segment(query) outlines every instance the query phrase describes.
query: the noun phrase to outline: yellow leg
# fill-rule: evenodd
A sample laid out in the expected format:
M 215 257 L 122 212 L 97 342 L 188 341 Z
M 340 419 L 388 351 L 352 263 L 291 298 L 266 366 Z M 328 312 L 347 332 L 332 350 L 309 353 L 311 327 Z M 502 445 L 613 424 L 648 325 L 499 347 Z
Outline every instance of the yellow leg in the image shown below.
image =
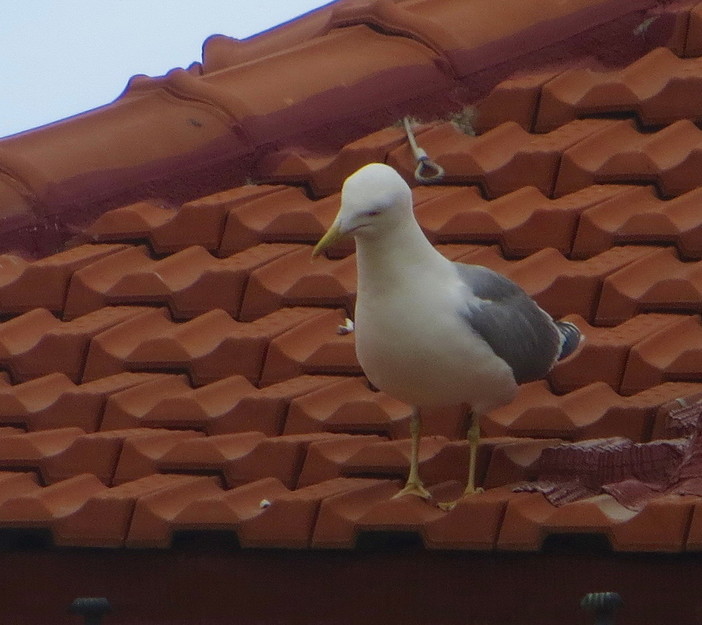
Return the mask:
M 467 437 L 469 444 L 469 457 L 468 478 L 465 490 L 463 495 L 468 495 L 483 492 L 483 488 L 476 488 L 475 483 L 476 465 L 477 461 L 478 447 L 480 436 L 480 426 L 478 414 L 473 413 L 471 417 L 471 424 L 469 428 Z
M 405 487 L 393 497 L 399 497 L 409 494 L 421 497 L 425 499 L 431 498 L 430 494 L 423 485 L 419 477 L 418 466 L 419 445 L 421 434 L 421 420 L 419 410 L 415 409 L 412 414 L 410 422 L 410 430 L 412 442 L 410 468 L 408 478 Z
M 483 492 L 483 489 L 475 486 L 477 456 L 480 433 L 479 417 L 476 413 L 472 412 L 470 416 L 471 422 L 467 434 L 467 438 L 469 445 L 468 476 L 467 484 L 463 494 L 465 496 L 471 495 Z M 456 507 L 458 500 L 439 503 L 438 507 L 445 511 L 449 511 Z

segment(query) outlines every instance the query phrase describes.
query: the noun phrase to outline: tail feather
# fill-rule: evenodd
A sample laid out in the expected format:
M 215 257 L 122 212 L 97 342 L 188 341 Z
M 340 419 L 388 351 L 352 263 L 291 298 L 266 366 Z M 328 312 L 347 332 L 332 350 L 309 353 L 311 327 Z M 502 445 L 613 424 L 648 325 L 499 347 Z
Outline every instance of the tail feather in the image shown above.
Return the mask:
M 574 323 L 563 321 L 554 321 L 559 331 L 561 340 L 561 347 L 558 359 L 559 360 L 563 359 L 572 354 L 577 348 L 582 341 L 584 337 L 579 328 Z

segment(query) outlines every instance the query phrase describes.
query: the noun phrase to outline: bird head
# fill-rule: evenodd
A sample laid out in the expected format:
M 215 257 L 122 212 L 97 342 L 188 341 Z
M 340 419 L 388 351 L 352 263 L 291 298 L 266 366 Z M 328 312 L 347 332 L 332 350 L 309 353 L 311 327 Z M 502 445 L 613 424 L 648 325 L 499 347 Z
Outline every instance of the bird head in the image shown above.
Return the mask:
M 346 179 L 342 188 L 340 209 L 332 225 L 315 247 L 312 254 L 316 256 L 339 240 L 347 236 L 372 239 L 378 237 L 402 221 L 407 212 L 412 212 L 412 198 L 410 188 L 402 178 L 392 167 L 379 163 L 371 163 L 358 170 Z

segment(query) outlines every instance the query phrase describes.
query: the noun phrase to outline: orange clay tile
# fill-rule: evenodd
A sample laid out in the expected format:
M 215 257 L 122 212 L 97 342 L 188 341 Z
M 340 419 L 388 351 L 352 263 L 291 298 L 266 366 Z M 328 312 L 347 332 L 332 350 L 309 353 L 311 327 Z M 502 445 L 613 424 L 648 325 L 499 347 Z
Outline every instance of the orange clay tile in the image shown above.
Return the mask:
M 191 478 L 191 482 L 178 489 L 166 490 L 142 497 L 137 502 L 126 544 L 131 547 L 168 547 L 177 532 L 192 530 L 203 532 L 210 530 L 229 531 L 236 535 L 241 547 L 302 548 L 308 547 L 321 501 L 344 492 L 367 488 L 373 480 L 338 479 L 296 490 L 288 490 L 279 480 L 269 477 L 225 491 L 209 478 Z
M 702 80 L 702 62 L 699 58 L 681 59 L 667 48 L 659 48 L 650 52 L 625 68 L 609 72 L 595 71 L 588 68 L 570 70 L 562 73 L 546 83 L 542 88 L 535 130 L 539 132 L 546 132 L 579 117 L 598 115 L 603 113 L 622 112 L 636 115 L 641 124 L 655 126 L 672 123 L 680 119 L 702 121 L 700 91 Z
M 314 198 L 322 198 L 338 191 L 347 177 L 362 166 L 372 162 L 385 162 L 390 151 L 407 142 L 407 137 L 404 128 L 389 127 L 369 134 L 357 140 L 346 144 L 333 156 L 319 155 L 315 153 L 307 153 L 303 150 L 289 149 L 271 153 L 257 164 L 255 176 L 257 180 L 295 185 L 304 185 Z
M 702 391 L 702 383 L 667 383 L 644 390 L 632 396 L 622 397 L 604 382 L 593 383 L 564 395 L 554 395 L 546 382 L 535 382 L 521 387 L 515 401 L 507 406 L 491 411 L 481 421 L 482 431 L 488 436 L 557 437 L 570 440 L 577 440 L 623 436 L 636 442 L 651 441 L 657 411 L 661 404 L 687 394 Z
M 409 417 L 411 413 L 410 407 L 382 392 L 373 392 L 364 378 L 340 378 L 336 382 L 295 399 L 291 403 L 285 423 L 285 434 L 321 431 L 357 433 L 374 433 L 393 438 L 406 438 L 409 434 Z
M 509 121 L 515 122 L 528 132 L 532 131 L 535 118 L 543 85 L 560 73 L 559 69 L 530 72 L 522 75 L 512 76 L 500 82 L 487 96 L 476 103 L 471 124 L 477 134 L 483 134 L 489 130 Z
M 49 229 L 42 224 L 41 216 L 36 214 L 34 209 L 33 194 L 26 183 L 15 180 L 4 174 L 0 178 L 0 218 L 2 222 L 0 229 L 0 248 L 5 252 L 31 257 L 47 254 L 47 247 L 53 247 L 57 244 L 55 240 L 50 240 L 47 245 L 42 235 Z M 33 236 L 26 236 L 24 241 L 18 241 L 17 232 L 33 231 Z
M 699 12 L 699 3 L 695 0 L 691 0 L 688 2 L 674 3 L 651 10 L 650 15 L 657 18 L 649 26 L 655 26 L 660 19 L 668 23 L 668 40 L 660 43 L 669 48 L 680 57 L 689 56 L 700 56 L 694 52 L 694 41 L 700 35 L 696 32 L 697 28 L 692 17 Z M 646 29 L 647 25 L 643 23 L 642 31 Z
M 595 183 L 635 183 L 655 184 L 663 197 L 673 197 L 691 191 L 702 183 L 702 174 L 699 173 L 702 147 L 702 133 L 690 120 L 679 120 L 652 134 L 640 133 L 630 121 L 609 122 L 599 130 L 564 152 L 555 188 L 555 195 L 560 196 Z
M 382 392 L 372 390 L 365 378 L 346 378 L 293 400 L 285 424 L 285 433 L 298 433 L 318 431 L 343 432 L 363 434 L 376 434 L 393 439 L 407 438 L 409 434 L 409 418 L 411 414 L 411 407 Z M 449 438 L 462 438 L 466 432 L 466 416 L 459 407 L 422 410 L 424 434 L 445 436 Z
M 344 468 L 348 460 L 365 447 L 384 441 L 383 437 L 375 434 L 356 434 L 350 437 L 341 437 L 313 442 L 308 449 L 297 482 L 298 488 L 336 478 L 346 474 Z M 375 477 L 388 477 L 375 472 L 368 472 Z M 353 477 L 361 477 L 360 472 L 356 472 Z
M 112 394 L 150 382 L 163 377 L 158 374 L 125 373 L 107 377 L 80 385 L 74 383 L 62 373 L 54 373 L 12 386 L 0 386 L 0 424 L 19 426 L 28 431 L 47 430 L 64 427 L 78 427 L 87 432 L 96 431 L 100 426 L 105 403 Z
M 687 56 L 698 56 L 702 55 L 702 7 L 698 2 L 694 4 L 689 11 L 689 20 L 687 24 L 686 41 L 684 52 Z
M 507 501 L 514 496 L 509 489 L 495 489 L 472 497 L 460 498 L 462 487 L 457 482 L 450 482 L 430 488 L 433 498 L 431 502 L 409 496 L 393 499 L 392 495 L 399 491 L 399 486 L 388 482 L 375 484 L 370 484 L 367 489 L 341 494 L 323 501 L 320 510 L 313 537 L 313 546 L 319 548 L 353 549 L 364 533 L 389 531 L 398 532 L 410 532 L 420 536 L 425 547 L 432 549 L 455 549 L 490 550 L 494 548 Z M 442 510 L 435 503 L 454 499 L 459 496 L 457 504 L 449 513 Z
M 599 26 L 616 25 L 622 20 L 626 29 L 632 6 L 620 3 L 585 0 L 564 5 L 553 2 L 545 2 L 538 12 L 517 2 L 507 2 L 501 6 L 499 14 L 495 14 L 495 7 L 486 3 L 478 3 L 467 7 L 462 3 L 448 0 L 434 2 L 420 1 L 397 4 L 385 1 L 336 3 L 319 9 L 289 24 L 283 29 L 275 29 L 256 37 L 241 41 L 219 35 L 209 38 L 205 43 L 203 54 L 203 72 L 209 73 L 279 52 L 308 39 L 322 36 L 332 29 L 363 23 L 388 34 L 408 36 L 444 53 L 453 70 L 461 75 L 469 74 L 492 63 L 502 63 L 514 55 L 514 37 L 524 45 L 518 49 L 520 55 L 555 43 L 564 37 L 569 38 Z M 533 41 L 521 31 L 532 29 L 538 32 Z M 471 42 L 471 48 L 465 48 L 465 41 Z
M 234 62 L 213 62 L 218 71 L 203 72 L 198 64 L 187 70 L 174 70 L 157 79 L 137 75 L 114 103 L 35 131 L 3 139 L 1 158 L 10 203 L 21 206 L 14 211 L 23 242 L 42 248 L 40 237 L 30 224 L 35 213 L 54 218 L 59 228 L 84 224 L 107 209 L 154 196 L 178 203 L 244 182 L 261 157 L 277 149 L 298 145 L 331 155 L 343 144 L 388 126 L 409 111 L 427 119 L 442 117 L 483 94 L 501 78 L 522 66 L 536 67 L 595 55 L 609 62 L 622 63 L 669 39 L 670 20 L 660 20 L 646 31 L 646 37 L 632 38 L 631 32 L 642 19 L 640 9 L 654 3 L 581 0 L 565 4 L 552 0 L 535 12 L 518 2 L 509 2 L 496 19 L 494 4 L 468 7 L 454 0 L 447 0 L 440 5 L 416 2 L 406 9 L 388 1 L 335 6 L 320 23 L 315 13 L 311 30 L 304 26 L 273 44 L 244 44 L 247 50 L 268 50 L 264 53 L 240 53 L 242 44 L 235 44 Z M 231 40 L 218 37 L 214 48 L 231 50 Z M 50 146 L 74 145 L 70 158 Z M 601 45 L 601 41 L 619 41 L 626 37 L 627 47 Z M 308 67 L 308 80 L 297 79 L 299 67 Z M 96 128 L 102 129 L 102 141 L 96 141 Z
M 100 547 L 119 547 L 123 545 L 130 525 L 135 504 L 140 497 L 172 488 L 197 478 L 173 475 L 154 475 L 116 487 L 108 488 L 93 475 L 83 474 L 43 487 L 35 483 L 13 493 L 0 480 L 0 527 L 46 528 L 51 532 L 54 544 L 61 546 Z M 27 476 L 32 474 L 15 473 L 14 476 Z
M 46 308 L 53 312 L 62 311 L 70 279 L 75 271 L 103 257 L 121 251 L 125 246 L 117 245 L 83 245 L 30 263 L 17 256 L 7 255 L 0 255 L 0 297 L 4 315 L 22 313 L 38 307 Z
M 14 382 L 18 383 L 54 372 L 63 372 L 76 383 L 81 379 L 86 351 L 93 338 L 100 333 L 127 320 L 139 319 L 144 313 L 144 309 L 125 307 L 114 307 L 101 309 L 68 322 L 61 322 L 46 309 L 38 308 L 0 324 L 0 366 L 10 372 Z
M 542 249 L 528 257 L 517 261 L 505 260 L 496 246 L 491 247 L 470 245 L 444 245 L 437 248 L 451 260 L 483 265 L 505 274 L 521 286 L 546 310 L 556 318 L 575 313 L 590 319 L 594 316 L 603 279 L 609 274 L 638 259 L 657 252 L 657 248 L 631 246 L 612 249 L 586 261 L 570 261 L 554 249 Z M 281 283 L 276 289 L 279 294 L 286 292 L 292 280 L 298 292 L 307 294 L 307 298 L 291 299 L 287 302 L 282 295 L 278 295 L 275 307 L 287 303 L 293 305 L 310 305 L 311 293 L 333 293 L 339 298 L 344 297 L 347 313 L 351 313 L 349 301 L 355 301 L 355 288 L 351 290 L 355 272 L 351 260 L 335 261 L 344 263 L 338 268 L 333 262 L 327 265 L 335 274 L 343 272 L 348 286 L 344 287 L 339 284 L 340 280 L 328 280 L 326 288 L 310 286 L 308 291 L 302 288 L 308 285 L 306 280 L 297 285 L 297 279 L 302 273 L 314 271 L 314 263 L 310 267 L 301 251 L 299 261 L 303 269 L 296 271 L 282 260 L 269 269 L 264 267 L 261 271 L 271 285 Z M 250 316 L 247 311 L 248 289 L 242 308 L 242 314 L 246 319 Z M 261 292 L 257 282 L 253 282 L 253 293 Z M 319 298 L 316 305 L 334 304 Z M 273 308 L 274 304 L 270 302 L 264 312 Z M 279 266 L 279 271 L 272 271 Z
M 365 488 L 332 497 L 322 502 L 312 538 L 312 547 L 319 548 L 349 549 L 355 547 L 358 534 L 365 529 L 364 517 L 377 506 L 389 501 L 393 502 L 392 496 L 399 491 L 399 485 L 385 480 L 369 481 Z M 381 530 L 391 528 L 397 531 L 408 531 L 421 532 L 422 526 L 432 519 L 440 518 L 441 512 L 438 508 L 416 497 L 405 497 L 394 500 L 394 509 L 402 518 L 402 526 L 396 526 L 397 518 L 393 522 L 377 525 L 373 528 Z
M 170 97 L 164 92 L 154 91 L 141 97 L 121 98 L 113 104 L 43 128 L 41 132 L 27 132 L 3 140 L 3 162 L 16 161 L 14 177 L 26 180 L 34 195 L 36 204 L 47 213 L 56 214 L 67 208 L 69 217 L 78 197 L 90 193 L 90 207 L 84 206 L 88 214 L 76 215 L 85 223 L 87 216 L 96 216 L 108 208 L 135 201 L 141 197 L 158 196 L 181 199 L 188 194 L 188 188 L 196 179 L 183 157 L 196 155 L 213 164 L 222 160 L 222 147 L 217 150 L 216 142 L 227 136 L 230 153 L 243 158 L 249 153 L 249 146 L 231 131 L 231 119 L 211 105 L 197 101 Z M 104 150 L 105 143 L 97 143 L 89 130 L 97 128 L 109 128 L 109 135 L 102 138 L 115 148 Z M 47 145 L 66 145 L 66 141 L 72 141 L 71 157 L 67 158 L 65 152 L 47 149 Z M 199 171 L 197 178 L 201 195 L 213 186 Z M 243 181 L 242 171 L 230 166 L 235 180 Z M 172 184 L 168 191 L 165 180 Z
M 411 440 L 377 441 L 375 436 L 369 436 L 362 442 L 357 435 L 348 439 L 348 445 L 341 439 L 328 445 L 323 443 L 311 448 L 301 478 L 307 483 L 339 476 L 356 477 L 379 477 L 399 480 L 406 479 L 410 460 Z M 468 469 L 468 444 L 466 440 L 450 441 L 442 436 L 422 436 L 419 454 L 420 472 L 426 485 L 434 485 L 448 480 L 465 481 Z M 492 448 L 505 439 L 483 438 L 480 443 L 477 461 L 476 483 L 482 484 L 486 473 Z
M 555 318 L 559 318 L 569 314 L 578 314 L 587 319 L 593 320 L 603 282 L 608 275 L 635 261 L 655 254 L 658 250 L 653 247 L 638 247 L 630 246 L 610 249 L 595 257 L 582 261 L 571 261 L 555 250 L 549 248 L 541 250 L 526 258 L 515 261 L 506 260 L 492 248 L 486 248 L 482 251 L 459 259 L 465 262 L 484 265 L 507 276 L 516 282 L 535 299 L 540 306 Z
M 628 357 L 621 385 L 621 393 L 631 394 L 666 381 L 702 382 L 702 327 L 698 316 L 686 317 L 684 322 L 671 326 L 644 339 L 632 347 Z
M 303 242 L 312 244 L 319 240 L 333 220 L 339 208 L 339 194 L 315 202 L 307 198 L 301 189 L 280 186 L 278 191 L 249 201 L 231 209 L 228 213 L 220 248 L 220 255 L 227 255 L 264 242 Z
M 163 311 L 153 310 L 140 317 L 117 326 L 95 337 L 91 342 L 86 361 L 84 379 L 89 380 L 127 370 L 151 370 L 188 373 L 193 384 L 199 386 L 236 374 L 245 375 L 252 383 L 259 379 L 271 339 L 302 323 L 323 316 L 327 311 L 305 308 L 282 309 L 251 323 L 237 322 L 224 311 L 216 309 L 182 323 L 173 323 Z
M 316 314 L 309 313 L 306 320 L 300 320 L 297 324 L 276 336 L 270 341 L 260 379 L 260 385 L 266 386 L 305 374 L 324 375 L 358 375 L 362 373 L 355 354 L 353 333 L 343 335 L 339 334 L 339 326 L 344 323 L 344 316 L 340 310 L 319 309 Z M 309 309 L 292 309 L 296 310 L 311 310 Z
M 66 301 L 64 315 L 69 318 L 109 305 L 129 304 L 167 306 L 175 319 L 189 319 L 215 308 L 220 308 L 237 317 L 249 273 L 256 267 L 295 250 L 296 246 L 278 245 L 261 245 L 225 259 L 215 258 L 202 247 L 192 246 L 159 260 L 152 260 L 144 247 L 127 248 L 76 272 L 72 278 Z
M 339 261 L 332 261 L 324 257 L 312 259 L 311 246 L 304 246 L 253 271 L 247 283 L 241 306 L 241 321 L 251 321 L 286 306 L 320 306 L 345 308 L 348 316 L 352 315 L 356 290 L 356 272 L 355 257 L 351 256 Z
M 187 202 L 178 208 L 158 205 L 152 202 L 140 202 L 106 212 L 87 228 L 80 238 L 96 241 L 146 241 L 156 254 L 160 254 L 177 251 L 193 245 L 199 245 L 214 253 L 218 252 L 220 245 L 228 211 L 237 205 L 278 190 L 278 187 L 247 185 Z
M 154 79 L 137 76 L 114 104 L 2 143 L 0 147 L 0 215 L 7 200 L 24 232 L 12 238 L 0 223 L 0 245 L 52 249 L 90 219 L 114 206 L 74 240 L 85 245 L 34 263 L 0 257 L 0 528 L 48 530 L 58 546 L 168 548 L 180 532 L 230 531 L 242 547 L 354 548 L 370 533 L 414 532 L 428 549 L 538 550 L 551 533 L 602 533 L 617 550 L 679 551 L 702 543 L 692 496 L 651 495 L 638 513 L 603 494 L 554 507 L 542 494 L 513 492 L 518 482 L 538 479 L 553 444 L 622 435 L 639 442 L 694 433 L 697 423 L 676 421 L 671 404 L 702 390 L 696 342 L 700 324 L 694 262 L 702 258 L 696 209 L 699 133 L 694 103 L 699 62 L 648 49 L 667 41 L 679 53 L 696 47 L 698 9 L 642 11 L 652 3 L 593 0 L 494 3 L 451 0 L 343 1 L 247 43 L 216 36 L 206 44 L 204 64 Z M 396 495 L 409 467 L 409 407 L 369 387 L 355 358 L 353 334 L 341 336 L 337 328 L 353 310 L 356 272 L 350 240 L 311 264 L 311 246 L 332 222 L 344 177 L 370 160 L 395 165 L 413 189 L 417 217 L 434 245 L 451 259 L 486 264 L 519 282 L 552 315 L 572 319 L 586 334 L 585 343 L 544 381 L 522 386 L 514 402 L 483 417 L 477 479 L 487 492 L 460 499 L 467 471 L 466 415 L 458 408 L 422 411 L 421 471 L 434 496 L 431 502 Z M 390 125 L 407 113 L 425 121 L 414 125 L 419 144 L 448 171 L 440 186 L 416 187 L 414 163 L 403 128 Z M 575 118 L 590 115 L 616 116 L 631 111 L 646 123 L 670 126 L 640 130 L 628 121 Z M 614 33 L 634 40 L 626 51 L 595 50 L 593 41 L 619 41 Z M 510 73 L 474 110 L 463 107 Z M 71 157 L 58 161 L 52 144 L 75 146 Z M 113 147 L 95 156 L 95 135 Z M 457 506 L 445 513 L 435 503 L 457 498 Z M 534 71 L 517 74 L 516 55 Z M 443 120 L 464 108 L 459 126 Z M 596 61 L 575 60 L 594 52 Z
M 295 487 L 307 448 L 314 441 L 348 437 L 348 435 L 320 433 L 274 437 L 266 437 L 263 433 L 255 431 L 195 438 L 186 436 L 165 438 L 153 436 L 134 438 L 128 442 L 120 458 L 114 478 L 116 483 L 122 483 L 154 473 L 203 474 L 217 476 L 226 487 L 230 488 L 266 477 L 277 477 L 290 488 Z
M 258 431 L 270 436 L 280 435 L 287 420 L 288 406 L 297 398 L 338 382 L 337 378 L 321 376 L 303 376 L 258 389 L 242 376 L 232 376 L 195 389 L 189 385 L 185 376 L 164 376 L 151 382 L 111 395 L 106 402 L 101 430 L 116 430 L 135 427 L 182 428 L 202 431 L 209 435 L 253 431 Z M 313 429 L 307 429 L 303 432 L 318 431 Z
M 534 494 L 512 499 L 508 504 L 497 545 L 499 549 L 537 551 L 549 535 L 574 533 L 599 534 L 605 537 L 615 551 L 677 552 L 683 549 L 692 506 L 690 500 L 675 496 L 659 498 L 650 502 L 643 510 L 636 512 L 627 509 L 609 495 L 601 495 L 555 508 L 540 495 Z
M 420 96 L 426 100 L 429 95 L 445 102 L 448 94 L 455 86 L 448 67 L 438 61 L 438 54 L 424 45 L 407 37 L 395 37 L 380 33 L 363 23 L 331 31 L 325 35 L 289 47 L 284 52 L 212 73 L 194 76 L 183 70 L 175 70 L 163 77 L 155 79 L 140 77 L 131 81 L 123 101 L 132 104 L 141 100 L 151 101 L 162 92 L 173 93 L 183 99 L 204 101 L 229 119 L 235 130 L 229 141 L 235 144 L 218 146 L 230 159 L 238 152 L 241 157 L 251 156 L 241 148 L 275 144 L 290 145 L 327 145 L 346 141 L 353 138 L 347 125 L 332 126 L 340 117 L 362 125 L 367 132 L 386 126 L 399 115 L 390 113 Z M 307 80 L 299 81 L 293 76 L 300 66 L 314 67 Z M 328 66 L 318 61 L 332 55 L 338 61 Z M 279 77 L 274 81 L 261 81 L 262 75 Z M 221 168 L 224 156 L 215 153 L 220 159 L 214 162 Z M 378 101 L 383 101 L 384 108 L 378 110 Z M 316 115 L 308 115 L 312 108 Z M 201 123 L 209 124 L 205 117 Z
M 680 261 L 674 250 L 668 248 L 659 250 L 607 276 L 604 281 L 595 319 L 597 323 L 607 325 L 619 323 L 642 312 L 662 310 L 679 313 L 702 313 L 702 261 L 694 262 Z
M 667 244 L 674 245 L 681 257 L 687 260 L 702 260 L 702 220 L 697 209 L 702 198 L 702 191 L 695 189 L 669 200 L 660 200 L 653 187 L 625 187 L 626 191 L 595 206 L 589 207 L 581 214 L 573 246 L 573 257 L 586 258 L 597 254 L 615 245 L 630 244 Z
M 633 347 L 650 336 L 668 332 L 672 334 L 680 333 L 689 321 L 685 316 L 653 313 L 636 316 L 617 326 L 608 328 L 589 325 L 580 317 L 574 315 L 568 319 L 577 325 L 586 337 L 576 353 L 556 365 L 548 377 L 554 392 L 561 394 L 570 392 L 598 381 L 605 382 L 615 391 L 621 394 L 630 394 L 657 384 L 643 384 L 636 389 L 625 393 L 622 387 L 622 378 L 627 367 L 630 353 Z
M 210 497 L 222 493 L 216 479 L 208 476 L 176 476 L 182 479 L 170 488 L 147 494 L 136 501 L 125 541 L 127 547 L 169 547 L 171 542 L 172 534 L 169 523 L 173 516 L 194 500 Z M 205 526 L 205 515 L 202 520 Z M 134 482 L 128 482 L 126 486 Z
M 4 480 L 0 480 L 0 527 L 42 528 L 50 530 L 54 544 L 62 545 L 75 544 L 75 538 L 82 534 L 79 517 L 85 502 L 108 488 L 93 475 L 83 474 L 43 487 L 29 480 L 24 490 L 7 496 L 3 491 Z M 122 539 L 121 533 L 115 526 L 125 525 L 125 519 L 119 519 L 114 516 L 109 516 L 96 529 L 105 540 L 106 546 L 119 546 Z M 101 510 L 114 515 L 116 510 Z M 17 477 L 31 475 L 19 473 Z
M 0 470 L 30 468 L 36 471 L 43 483 L 48 484 L 54 483 L 82 473 L 91 473 L 96 476 L 104 483 L 110 482 L 122 441 L 116 437 L 108 438 L 93 434 L 86 434 L 79 428 L 70 427 L 8 436 L 0 438 Z
M 523 187 L 490 201 L 484 200 L 476 187 L 420 187 L 415 190 L 415 213 L 428 238 L 434 243 L 445 242 L 498 243 L 504 256 L 511 258 L 528 256 L 544 248 L 553 248 L 565 256 L 569 256 L 581 213 L 608 200 L 615 202 L 627 187 L 612 185 L 595 185 L 555 200 L 546 197 L 535 187 Z
M 410 439 L 405 440 L 372 442 L 359 448 L 352 446 L 353 452 L 345 458 L 336 451 L 332 449 L 333 457 L 344 460 L 338 469 L 346 476 L 370 476 L 401 480 L 406 477 L 409 465 L 410 451 Z M 427 463 L 436 458 L 437 454 L 450 442 L 443 437 L 427 436 L 422 438 L 419 453 L 420 472 L 427 483 L 436 483 L 427 479 L 425 467 Z
M 452 184 L 479 184 L 487 198 L 494 198 L 527 186 L 537 187 L 544 195 L 551 195 L 563 152 L 594 134 L 601 134 L 615 122 L 599 120 L 580 120 L 572 122 L 544 135 L 531 135 L 514 122 L 507 122 L 477 137 L 465 135 L 452 124 L 439 125 L 421 134 L 421 146 L 446 172 L 444 182 Z M 407 177 L 413 175 L 405 169 L 414 161 L 406 156 L 408 148 L 401 147 L 391 153 L 387 162 Z

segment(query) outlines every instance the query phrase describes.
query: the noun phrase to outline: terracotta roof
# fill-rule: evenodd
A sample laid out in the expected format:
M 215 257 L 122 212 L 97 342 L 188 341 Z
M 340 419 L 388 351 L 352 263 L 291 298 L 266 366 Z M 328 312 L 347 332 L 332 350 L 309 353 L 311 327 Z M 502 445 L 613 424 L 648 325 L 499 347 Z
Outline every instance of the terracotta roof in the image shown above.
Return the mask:
M 598 534 L 619 551 L 696 551 L 700 545 L 699 395 L 702 391 L 700 170 L 699 89 L 702 78 L 702 4 L 579 0 L 547 3 L 386 0 L 375 2 L 341 1 L 255 39 L 239 42 L 218 35 L 205 43 L 202 63 L 160 78 L 136 77 L 116 102 L 66 121 L 0 141 L 0 239 L 8 252 L 0 260 L 0 529 L 45 528 L 57 545 L 168 548 L 181 531 L 231 531 L 242 546 L 352 550 L 366 532 L 416 532 L 427 549 L 537 551 L 552 534 Z M 522 386 L 515 402 L 485 416 L 478 465 L 484 493 L 461 501 L 451 513 L 416 498 L 393 499 L 409 463 L 409 407 L 369 387 L 354 356 L 353 335 L 339 335 L 338 326 L 353 310 L 356 278 L 351 244 L 312 264 L 310 250 L 335 215 L 343 178 L 370 160 L 388 162 L 413 185 L 417 216 L 433 243 L 449 258 L 487 265 L 518 281 L 549 313 L 575 322 L 588 336 L 585 345 L 545 380 Z M 422 475 L 438 501 L 460 494 L 467 456 L 463 416 L 454 408 L 427 412 L 420 456 Z M 447 174 L 441 184 L 421 187 L 411 176 L 416 166 L 403 129 L 391 124 L 407 113 L 421 117 L 416 139 Z M 459 126 L 447 117 L 473 103 Z

